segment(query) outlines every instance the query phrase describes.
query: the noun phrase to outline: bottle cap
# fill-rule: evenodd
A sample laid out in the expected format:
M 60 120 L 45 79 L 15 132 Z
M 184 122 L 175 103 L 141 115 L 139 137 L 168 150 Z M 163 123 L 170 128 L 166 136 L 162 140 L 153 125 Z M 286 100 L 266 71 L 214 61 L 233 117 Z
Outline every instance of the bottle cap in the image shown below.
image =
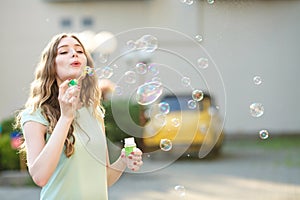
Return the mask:
M 136 145 L 135 140 L 134 142 L 134 137 L 130 137 L 132 138 L 125 138 L 125 146 L 129 146 Z

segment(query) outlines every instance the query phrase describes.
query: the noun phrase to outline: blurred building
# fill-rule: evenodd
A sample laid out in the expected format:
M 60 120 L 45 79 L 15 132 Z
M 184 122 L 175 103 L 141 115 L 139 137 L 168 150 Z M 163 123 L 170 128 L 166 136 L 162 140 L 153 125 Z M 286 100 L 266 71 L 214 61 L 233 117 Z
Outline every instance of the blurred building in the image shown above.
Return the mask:
M 300 50 L 300 28 L 299 24 L 300 16 L 300 1 L 295 0 L 287 1 L 271 0 L 267 1 L 241 0 L 217 0 L 211 5 L 205 0 L 198 0 L 189 5 L 185 4 L 180 0 L 96 0 L 92 1 L 84 0 L 29 0 L 25 1 L 5 0 L 1 3 L 0 13 L 1 27 L 0 49 L 1 63 L 0 83 L 1 87 L 0 120 L 10 116 L 25 103 L 35 66 L 38 61 L 41 51 L 53 35 L 60 32 L 81 32 L 89 30 L 95 32 L 107 31 L 115 35 L 120 49 L 127 39 L 137 39 L 149 31 L 157 37 L 160 45 L 164 48 L 159 56 L 147 57 L 140 55 L 123 58 L 127 62 L 125 67 L 128 71 L 136 61 L 151 62 L 159 62 L 177 72 L 173 75 L 162 71 L 159 78 L 167 80 L 168 85 L 172 90 L 180 92 L 180 80 L 176 75 L 188 76 L 195 88 L 204 88 L 215 96 L 216 102 L 225 120 L 225 128 L 227 133 L 256 133 L 262 129 L 267 129 L 272 133 L 284 133 L 300 132 L 299 114 L 300 108 L 299 77 L 300 71 L 298 57 Z M 201 45 L 201 53 L 212 61 L 207 69 L 200 70 L 199 74 L 193 72 L 194 66 L 188 63 L 189 59 L 194 59 L 198 49 L 194 43 Z M 264 114 L 257 118 L 250 116 L 249 105 L 256 102 L 262 103 L 264 107 Z M 261 76 L 262 82 L 259 86 L 252 81 L 255 76 Z M 177 55 L 174 60 L 174 53 L 178 50 L 185 56 Z M 203 38 L 202 42 L 197 41 L 197 34 Z M 142 27 L 157 27 L 146 29 Z

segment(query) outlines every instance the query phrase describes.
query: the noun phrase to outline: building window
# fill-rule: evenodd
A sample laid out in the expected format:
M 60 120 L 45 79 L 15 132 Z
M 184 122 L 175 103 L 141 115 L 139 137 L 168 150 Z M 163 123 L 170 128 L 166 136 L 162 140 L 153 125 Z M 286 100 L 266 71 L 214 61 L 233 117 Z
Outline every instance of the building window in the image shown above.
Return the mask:
M 84 27 L 89 27 L 93 26 L 94 22 L 92 18 L 90 17 L 84 17 L 81 22 Z
M 72 20 L 69 18 L 63 18 L 62 20 L 61 18 L 60 25 L 65 28 L 70 28 L 72 25 Z

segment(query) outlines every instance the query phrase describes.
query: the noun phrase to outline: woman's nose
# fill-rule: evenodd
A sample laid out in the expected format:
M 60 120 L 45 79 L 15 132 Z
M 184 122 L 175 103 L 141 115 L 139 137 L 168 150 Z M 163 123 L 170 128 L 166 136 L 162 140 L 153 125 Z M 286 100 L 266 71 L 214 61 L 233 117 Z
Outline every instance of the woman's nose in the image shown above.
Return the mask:
M 78 57 L 78 55 L 75 49 L 73 49 L 71 50 L 72 56 L 73 57 Z

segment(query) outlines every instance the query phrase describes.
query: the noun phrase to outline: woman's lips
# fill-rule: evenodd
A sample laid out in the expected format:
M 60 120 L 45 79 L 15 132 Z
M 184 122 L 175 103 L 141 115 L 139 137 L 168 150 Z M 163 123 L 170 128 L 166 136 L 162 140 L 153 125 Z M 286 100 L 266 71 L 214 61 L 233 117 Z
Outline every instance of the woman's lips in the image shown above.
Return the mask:
M 73 63 L 72 61 L 71 66 L 76 67 L 80 67 L 81 65 L 81 63 L 77 61 L 74 62 Z

